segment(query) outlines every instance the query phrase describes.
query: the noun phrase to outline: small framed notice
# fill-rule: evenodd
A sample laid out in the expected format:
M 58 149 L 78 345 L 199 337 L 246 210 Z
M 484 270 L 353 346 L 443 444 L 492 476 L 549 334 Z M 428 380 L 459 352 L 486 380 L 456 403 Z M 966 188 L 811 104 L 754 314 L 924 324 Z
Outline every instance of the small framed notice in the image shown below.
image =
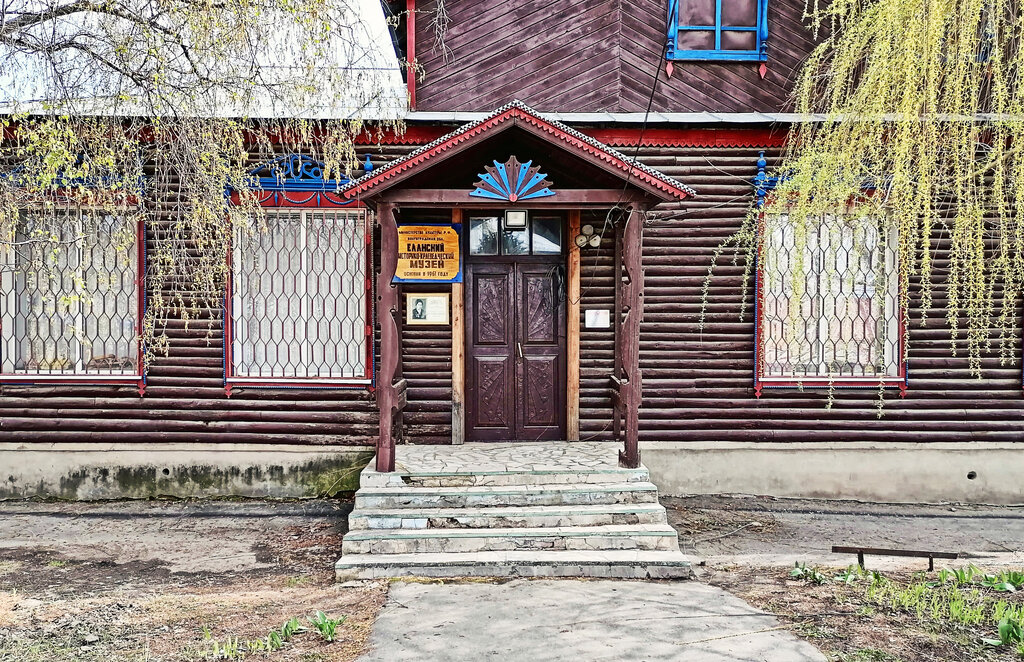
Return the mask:
M 610 310 L 601 310 L 589 309 L 585 311 L 585 328 L 590 329 L 605 329 L 610 327 Z
M 449 325 L 449 293 L 406 293 L 406 323 L 410 325 Z

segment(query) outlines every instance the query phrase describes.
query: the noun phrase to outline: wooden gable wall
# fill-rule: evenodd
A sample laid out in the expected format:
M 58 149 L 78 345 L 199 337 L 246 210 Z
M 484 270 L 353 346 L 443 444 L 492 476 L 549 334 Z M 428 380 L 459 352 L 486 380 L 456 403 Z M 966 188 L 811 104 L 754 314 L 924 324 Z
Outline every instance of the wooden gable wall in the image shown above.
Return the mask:
M 652 110 L 668 112 L 781 112 L 789 109 L 792 83 L 799 66 L 814 46 L 813 33 L 803 24 L 804 0 L 772 0 L 769 9 L 769 53 L 767 76 L 761 79 L 758 62 L 708 63 L 675 61 L 672 79 L 667 79 L 662 55 L 667 31 L 667 0 L 596 0 L 584 2 L 565 0 L 446 0 L 445 7 L 451 19 L 441 48 L 436 45 L 432 18 L 436 12 L 436 0 L 417 0 L 416 41 L 417 62 L 424 67 L 424 79 L 416 84 L 416 111 L 489 111 L 516 98 L 543 112 L 645 112 L 656 72 L 660 69 Z

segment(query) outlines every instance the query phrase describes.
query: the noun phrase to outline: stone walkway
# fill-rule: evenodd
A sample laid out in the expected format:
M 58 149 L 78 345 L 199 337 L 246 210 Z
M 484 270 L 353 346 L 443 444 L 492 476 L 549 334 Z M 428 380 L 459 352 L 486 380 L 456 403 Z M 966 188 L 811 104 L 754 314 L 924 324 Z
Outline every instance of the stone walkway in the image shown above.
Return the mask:
M 560 442 L 518 443 L 469 443 L 455 446 L 411 445 L 397 445 L 396 450 L 396 470 L 402 473 L 415 474 L 464 471 L 476 473 L 503 471 L 571 471 L 592 472 L 618 469 L 618 454 L 621 444 L 613 442 Z
M 781 627 L 779 621 L 720 589 L 694 582 L 579 581 L 519 580 L 507 583 L 433 584 L 396 582 L 391 587 L 388 601 L 371 632 L 371 651 L 357 662 L 459 662 L 468 661 L 535 662 L 576 660 L 595 662 L 659 661 L 706 662 L 825 662 L 825 656 Z

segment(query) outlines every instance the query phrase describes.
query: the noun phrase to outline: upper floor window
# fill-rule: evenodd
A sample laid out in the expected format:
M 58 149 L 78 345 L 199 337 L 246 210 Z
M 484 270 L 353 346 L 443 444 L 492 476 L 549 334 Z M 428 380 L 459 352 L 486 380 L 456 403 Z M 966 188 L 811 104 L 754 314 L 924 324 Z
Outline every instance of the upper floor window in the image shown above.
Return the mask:
M 3 259 L 0 274 L 0 376 L 6 382 L 84 381 L 135 383 L 141 379 L 140 344 L 141 294 L 139 284 L 141 222 L 127 214 L 70 208 L 54 212 L 22 211 L 11 240 L 0 244 Z
M 758 341 L 757 392 L 762 386 L 783 385 L 901 385 L 905 383 L 902 315 L 900 310 L 896 231 L 886 232 L 877 218 L 853 214 L 828 216 L 798 227 L 785 212 L 763 215 L 758 270 Z
M 266 228 L 243 228 L 236 232 L 232 249 L 229 385 L 294 385 L 325 386 L 369 383 L 372 376 L 368 290 L 370 281 L 367 261 L 368 233 L 365 210 L 284 207 L 266 209 Z
M 767 10 L 768 0 L 670 0 L 667 56 L 668 60 L 727 61 L 767 61 Z

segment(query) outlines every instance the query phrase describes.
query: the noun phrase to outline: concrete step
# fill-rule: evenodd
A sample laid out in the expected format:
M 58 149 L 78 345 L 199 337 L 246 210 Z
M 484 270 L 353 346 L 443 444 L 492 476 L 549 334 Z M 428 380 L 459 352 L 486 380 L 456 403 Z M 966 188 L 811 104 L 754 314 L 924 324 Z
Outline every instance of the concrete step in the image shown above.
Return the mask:
M 650 476 L 647 468 L 631 469 L 596 469 L 580 472 L 563 469 L 539 467 L 531 470 L 420 472 L 399 470 L 390 474 L 381 474 L 368 467 L 360 475 L 360 487 L 397 487 L 402 484 L 412 487 L 455 487 L 478 486 L 535 485 L 570 484 L 585 485 L 592 484 L 650 482 Z
M 553 551 L 579 550 L 584 551 L 609 550 L 643 550 L 678 551 L 677 533 L 666 524 L 646 525 L 575 527 L 465 529 L 382 529 L 350 532 L 343 538 L 343 554 L 378 554 L 451 553 L 497 551 L 521 551 L 530 550 Z
M 569 484 L 452 487 L 362 487 L 356 494 L 354 509 L 449 508 L 482 507 L 639 503 L 657 503 L 657 487 L 649 482 L 611 483 L 585 485 Z
M 539 551 L 377 555 L 373 554 L 345 554 L 336 565 L 336 576 L 339 581 L 394 577 L 586 577 L 648 579 L 687 579 L 692 577 L 691 565 L 679 551 L 618 550 L 614 551 L 567 551 L 561 552 Z
M 649 524 L 665 524 L 667 520 L 665 508 L 656 502 L 631 504 L 564 505 L 518 507 L 386 509 L 353 510 L 349 518 L 349 530 L 392 529 L 442 529 L 525 528 Z

